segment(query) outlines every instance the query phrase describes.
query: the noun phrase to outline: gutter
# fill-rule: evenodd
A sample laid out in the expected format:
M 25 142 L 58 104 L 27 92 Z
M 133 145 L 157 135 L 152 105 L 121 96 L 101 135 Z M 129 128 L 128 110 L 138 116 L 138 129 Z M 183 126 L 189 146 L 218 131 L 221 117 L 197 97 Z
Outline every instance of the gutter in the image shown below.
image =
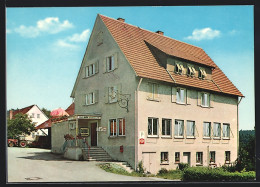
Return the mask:
M 142 82 L 143 78 L 140 78 L 137 88 L 135 92 L 135 169 L 137 169 L 138 163 L 138 94 L 140 87 L 140 86 Z

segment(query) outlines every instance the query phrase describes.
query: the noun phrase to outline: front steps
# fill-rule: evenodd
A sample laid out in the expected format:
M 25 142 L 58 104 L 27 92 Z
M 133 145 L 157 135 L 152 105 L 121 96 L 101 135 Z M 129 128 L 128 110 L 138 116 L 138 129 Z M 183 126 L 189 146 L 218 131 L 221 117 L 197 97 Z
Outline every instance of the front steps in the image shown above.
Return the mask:
M 91 161 L 113 161 L 113 160 L 103 148 L 97 147 L 91 147 L 89 150 L 89 158 L 88 155 L 88 148 L 82 148 L 83 156 L 84 160 Z

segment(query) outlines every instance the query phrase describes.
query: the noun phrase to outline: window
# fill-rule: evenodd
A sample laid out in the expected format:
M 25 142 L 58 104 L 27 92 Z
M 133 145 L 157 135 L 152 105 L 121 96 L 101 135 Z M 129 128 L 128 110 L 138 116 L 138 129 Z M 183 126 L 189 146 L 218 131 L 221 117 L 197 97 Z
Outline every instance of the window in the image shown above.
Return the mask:
M 85 77 L 87 77 L 91 76 L 95 74 L 95 64 L 91 64 L 91 65 L 85 67 Z
M 210 151 L 210 163 L 215 163 L 215 151 Z
M 148 136 L 158 136 L 158 118 L 148 118 Z
M 204 107 L 209 107 L 210 106 L 209 102 L 210 104 L 210 97 L 209 93 L 202 93 L 201 96 L 201 105 Z
M 174 136 L 178 138 L 178 137 L 183 138 L 183 133 L 184 125 L 184 121 L 182 120 L 175 120 L 175 121 Z
M 230 163 L 230 151 L 225 151 L 225 163 Z
M 200 67 L 199 70 L 199 78 L 204 79 L 205 79 L 206 75 L 205 69 Z
M 189 65 L 188 66 L 187 71 L 187 75 L 190 76 L 194 76 L 195 74 L 195 68 L 193 66 Z
M 108 88 L 109 98 L 109 103 L 112 103 L 117 102 L 117 91 L 118 91 L 116 86 L 112 86 L 114 87 L 110 87 Z
M 115 69 L 114 62 L 114 56 L 110 56 L 106 58 L 106 61 L 107 65 L 106 63 L 107 71 L 106 69 L 107 72 L 111 71 Z
M 31 118 L 34 118 L 34 113 L 32 113 L 31 116 Z
M 169 163 L 168 152 L 161 152 L 161 162 L 162 164 L 166 164 Z
M 109 119 L 110 131 L 110 136 L 116 136 L 117 134 L 117 128 L 116 119 L 111 119 L 110 121 Z
M 180 152 L 175 152 L 175 163 L 179 163 L 180 161 Z
M 187 121 L 187 125 L 186 132 L 187 130 L 186 135 L 186 137 L 189 138 L 194 138 L 195 134 L 195 121 Z
M 184 69 L 182 64 L 177 62 L 176 63 L 175 68 L 175 72 L 181 74 L 182 74 L 183 70 Z
M 196 152 L 196 164 L 198 165 L 202 165 L 203 163 L 203 152 Z
M 211 133 L 211 123 L 209 122 L 204 122 L 203 125 L 203 137 L 206 138 L 210 138 L 211 134 L 210 131 Z
M 221 134 L 221 124 L 219 123 L 214 123 L 213 128 L 213 137 L 216 138 L 220 138 Z
M 40 118 L 40 114 L 37 114 L 37 118 Z
M 148 83 L 148 87 L 149 91 L 148 99 L 155 100 L 159 99 L 158 98 L 158 84 L 154 83 Z
M 120 118 L 119 120 L 118 118 L 118 124 L 119 128 L 118 126 L 119 131 L 118 135 L 121 136 L 125 136 L 125 119 L 124 118 Z
M 229 139 L 230 137 L 230 124 L 228 124 L 224 123 L 223 126 L 223 138 Z
M 186 90 L 182 88 L 178 88 L 176 94 L 177 103 L 185 104 L 183 103 L 185 103 L 186 93 L 185 92 Z
M 87 94 L 86 97 L 86 105 L 94 104 L 95 102 L 95 96 L 94 92 Z
M 162 119 L 162 135 L 165 136 L 171 136 L 171 119 Z

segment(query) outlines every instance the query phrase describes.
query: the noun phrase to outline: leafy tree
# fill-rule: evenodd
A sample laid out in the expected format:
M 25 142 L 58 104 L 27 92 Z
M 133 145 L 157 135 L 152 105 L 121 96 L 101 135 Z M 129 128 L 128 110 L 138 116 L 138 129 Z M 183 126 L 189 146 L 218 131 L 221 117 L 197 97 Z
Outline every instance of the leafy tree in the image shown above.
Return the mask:
M 7 121 L 7 134 L 8 138 L 12 138 L 17 137 L 20 135 L 31 135 L 29 134 L 33 131 L 35 131 L 35 126 L 32 122 L 32 121 L 27 114 L 23 114 L 19 113 L 15 115 L 14 118 L 10 120 L 9 118 Z
M 51 114 L 50 116 L 51 111 L 45 108 L 43 108 L 41 109 L 48 118 L 51 118 Z

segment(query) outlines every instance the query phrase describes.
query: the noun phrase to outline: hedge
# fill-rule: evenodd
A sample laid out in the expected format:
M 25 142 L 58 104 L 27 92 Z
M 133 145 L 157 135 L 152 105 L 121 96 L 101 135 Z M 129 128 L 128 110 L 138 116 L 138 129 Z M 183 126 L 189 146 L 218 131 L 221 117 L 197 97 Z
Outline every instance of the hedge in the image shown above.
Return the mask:
M 190 168 L 186 168 L 183 172 L 182 179 L 184 181 L 251 181 L 255 180 L 256 176 L 255 172 L 254 171 L 244 172 L 230 172 L 226 171 L 221 168 L 217 168 L 199 167 L 188 167 Z

